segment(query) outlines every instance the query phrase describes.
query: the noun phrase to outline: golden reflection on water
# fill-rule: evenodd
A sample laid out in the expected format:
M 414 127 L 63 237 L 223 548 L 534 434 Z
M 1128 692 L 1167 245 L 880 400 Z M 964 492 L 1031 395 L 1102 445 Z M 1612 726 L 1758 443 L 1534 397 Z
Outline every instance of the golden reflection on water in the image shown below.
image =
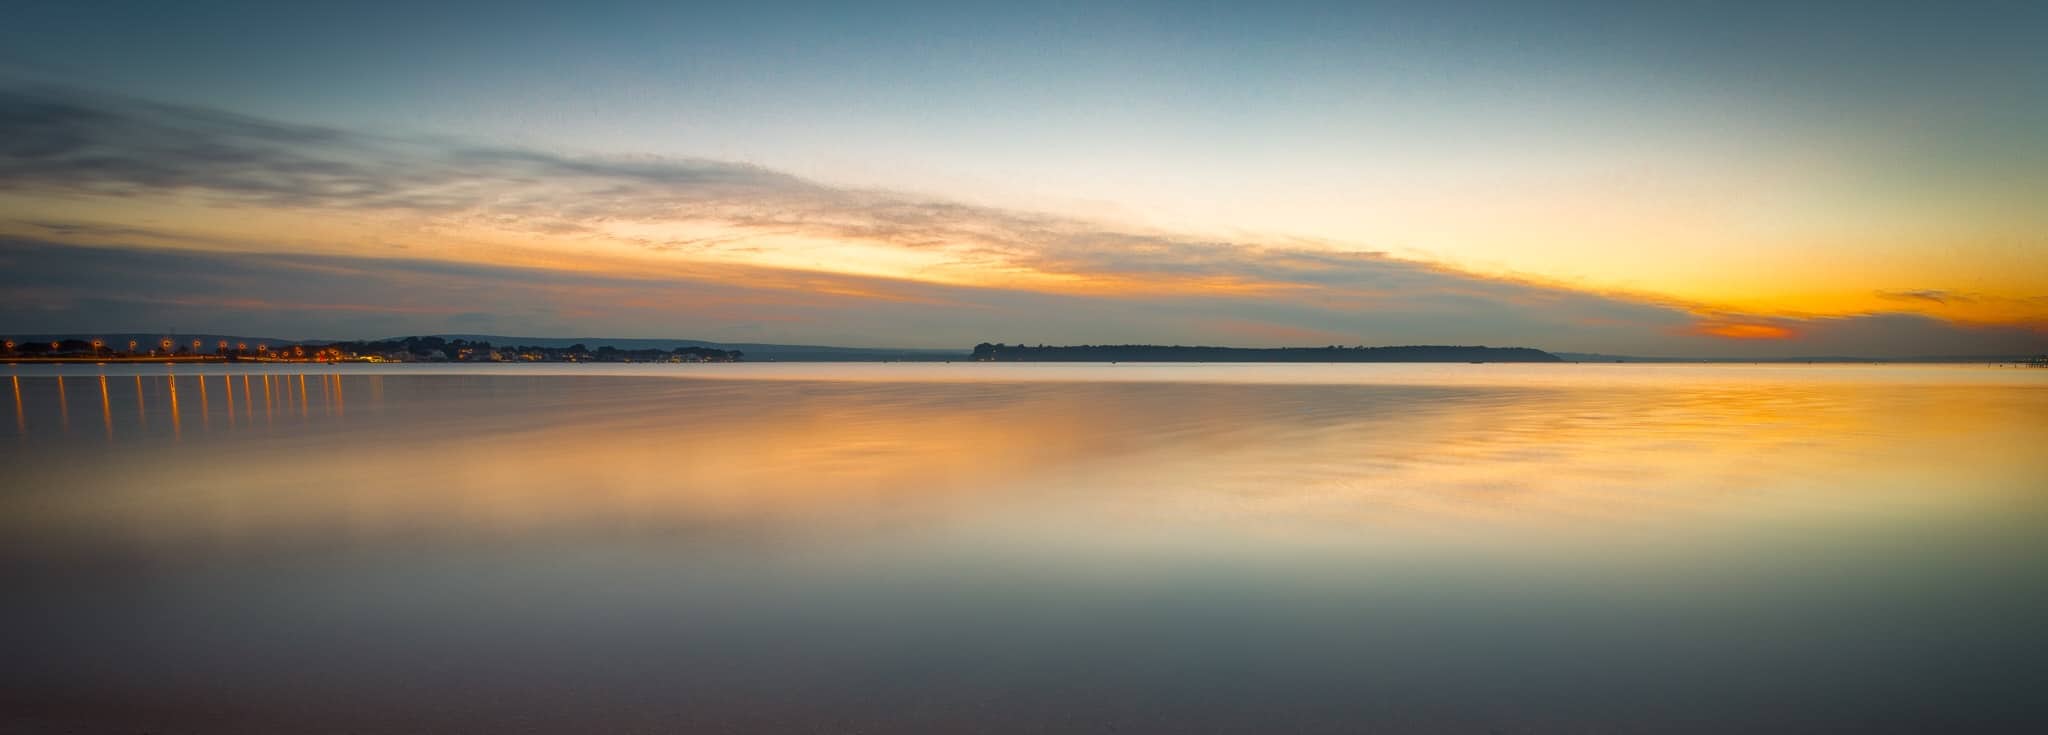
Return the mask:
M 171 454 L 140 443 L 107 458 L 90 492 L 34 496 L 36 528 L 48 533 L 147 528 L 151 538 L 280 539 L 311 531 L 359 539 L 431 529 L 493 534 L 647 532 L 728 527 L 802 534 L 945 532 L 1008 544 L 1353 544 L 1417 538 L 1560 540 L 1740 524 L 1744 519 L 1897 518 L 1988 504 L 2038 505 L 2029 488 L 2048 468 L 2037 449 L 2048 442 L 2048 390 L 2027 387 L 1830 385 L 1810 382 L 1569 388 L 1046 383 L 879 384 L 538 377 L 322 376 L 324 413 L 313 416 L 303 375 L 279 380 L 288 407 L 296 384 L 301 423 L 248 435 L 216 434 Z M 369 380 L 371 412 L 344 426 L 346 382 Z M 182 437 L 175 376 L 162 376 L 171 414 L 170 439 Z M 141 377 L 136 378 L 137 432 L 148 434 Z M 152 482 L 164 475 L 210 478 L 204 485 Z M 112 440 L 111 410 L 102 377 L 103 421 Z M 271 415 L 270 375 L 263 376 L 266 417 Z M 27 431 L 17 377 L 17 424 Z M 231 457 L 235 472 L 210 472 Z
M 59 403 L 59 421 L 61 429 L 68 431 L 68 400 L 66 395 L 64 378 L 59 375 L 56 379 L 57 396 Z
M 182 437 L 182 418 L 178 398 L 176 380 L 176 376 L 166 376 L 164 380 L 168 390 L 169 404 L 174 440 Z
M 111 403 L 106 376 L 102 375 L 98 377 L 102 407 L 102 421 L 107 440 L 111 443 L 113 436 L 113 430 L 111 408 Z

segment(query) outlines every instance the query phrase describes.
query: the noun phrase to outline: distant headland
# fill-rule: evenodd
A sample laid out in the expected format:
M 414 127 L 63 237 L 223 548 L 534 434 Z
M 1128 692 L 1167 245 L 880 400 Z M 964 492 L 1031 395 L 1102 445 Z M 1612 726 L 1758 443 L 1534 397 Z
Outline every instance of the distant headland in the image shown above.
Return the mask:
M 1448 346 L 1420 345 L 1416 346 L 1247 348 L 1203 346 L 1119 345 L 1035 346 L 980 343 L 972 352 L 973 359 L 981 361 L 1050 362 L 1448 362 L 1506 362 L 1547 363 L 1564 362 L 1557 356 L 1537 349 L 1520 347 Z
M 737 362 L 743 360 L 743 351 L 701 346 L 620 348 L 609 344 L 593 348 L 579 342 L 567 345 L 497 344 L 484 340 L 415 336 L 382 340 L 285 342 L 214 335 L 150 339 L 119 334 L 119 338 L 40 338 L 22 341 L 7 339 L 0 343 L 0 360 L 25 362 L 473 362 Z

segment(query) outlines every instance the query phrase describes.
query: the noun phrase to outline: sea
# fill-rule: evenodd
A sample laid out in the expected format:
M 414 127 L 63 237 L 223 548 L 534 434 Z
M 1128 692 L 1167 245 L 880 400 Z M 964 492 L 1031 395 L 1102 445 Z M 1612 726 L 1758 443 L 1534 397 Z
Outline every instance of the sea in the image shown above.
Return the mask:
M 2048 732 L 2048 370 L 1989 365 L 741 363 L 681 365 L 0 365 L 0 700 L 0 731 L 30 733 L 1165 733 Z

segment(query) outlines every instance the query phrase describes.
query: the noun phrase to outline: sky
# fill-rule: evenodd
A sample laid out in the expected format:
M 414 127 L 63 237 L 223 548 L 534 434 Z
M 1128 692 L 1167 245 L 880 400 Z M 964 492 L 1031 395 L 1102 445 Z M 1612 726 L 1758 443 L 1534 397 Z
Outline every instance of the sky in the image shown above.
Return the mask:
M 744 3 L 140 3 L 10 2 L 0 52 L 0 333 L 176 331 L 345 339 L 428 333 L 645 337 L 961 349 L 976 342 L 1279 345 L 1455 343 L 1625 354 L 1710 356 L 2016 354 L 2048 351 L 2048 16 L 2042 3 Z

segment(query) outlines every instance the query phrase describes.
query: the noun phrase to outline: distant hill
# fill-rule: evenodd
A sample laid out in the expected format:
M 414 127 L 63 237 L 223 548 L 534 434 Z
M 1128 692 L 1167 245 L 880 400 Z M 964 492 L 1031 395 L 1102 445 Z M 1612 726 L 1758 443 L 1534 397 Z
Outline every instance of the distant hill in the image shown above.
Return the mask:
M 1518 347 L 1449 346 L 1319 347 L 1291 348 L 1244 348 L 1200 346 L 1123 345 L 1033 346 L 981 343 L 973 352 L 974 359 L 988 361 L 1047 362 L 1072 361 L 1097 362 L 1524 362 L 1553 363 L 1562 361 L 1559 357 L 1540 350 Z
M 897 360 L 904 361 L 968 360 L 967 351 L 901 348 L 871 348 L 753 343 L 730 343 L 683 339 L 610 338 L 589 337 L 552 338 L 470 334 L 438 334 L 425 336 L 488 342 L 499 346 L 522 345 L 561 348 L 581 343 L 591 349 L 610 346 L 623 350 L 669 350 L 686 347 L 742 351 L 749 362 L 772 361 L 828 362 Z

